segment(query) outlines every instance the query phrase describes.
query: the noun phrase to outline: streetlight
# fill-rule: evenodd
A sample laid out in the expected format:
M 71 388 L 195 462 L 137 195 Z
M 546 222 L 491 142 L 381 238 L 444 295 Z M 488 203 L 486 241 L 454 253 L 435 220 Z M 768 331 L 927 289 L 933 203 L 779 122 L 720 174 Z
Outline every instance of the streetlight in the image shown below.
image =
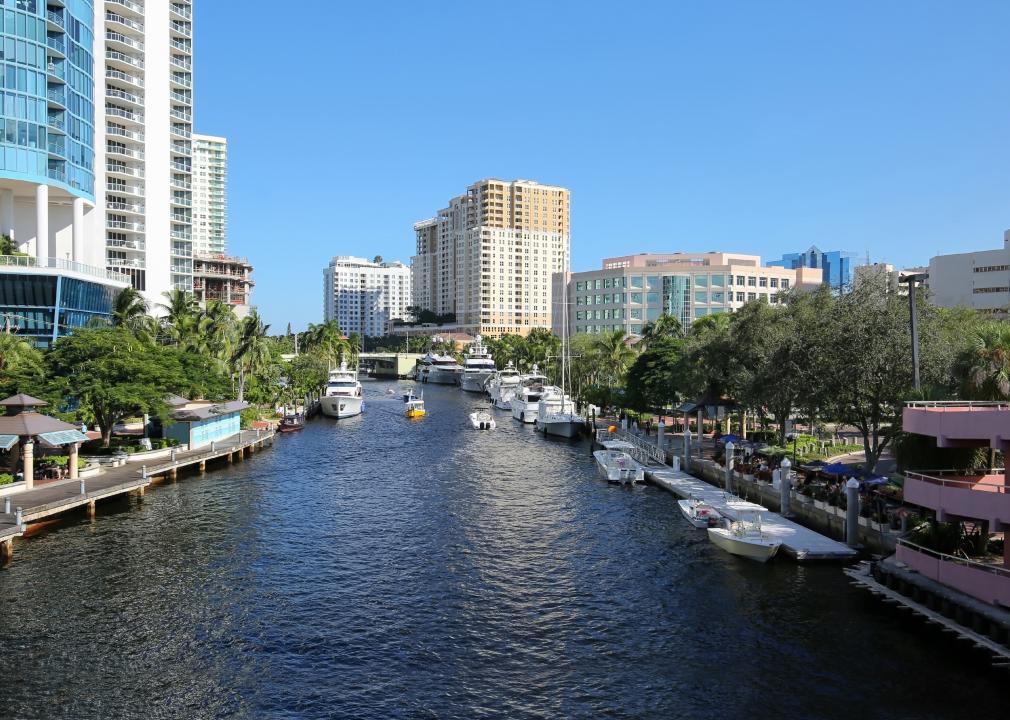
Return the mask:
M 796 457 L 797 449 L 798 433 L 790 433 L 786 435 L 787 441 L 791 440 L 793 444 L 793 457 L 792 461 L 793 465 L 796 465 Z
M 917 283 L 925 281 L 929 277 L 928 273 L 913 273 L 899 277 L 899 281 L 908 284 L 908 292 L 910 308 L 910 324 L 914 390 L 920 392 L 919 348 L 918 333 L 918 324 L 916 294 Z

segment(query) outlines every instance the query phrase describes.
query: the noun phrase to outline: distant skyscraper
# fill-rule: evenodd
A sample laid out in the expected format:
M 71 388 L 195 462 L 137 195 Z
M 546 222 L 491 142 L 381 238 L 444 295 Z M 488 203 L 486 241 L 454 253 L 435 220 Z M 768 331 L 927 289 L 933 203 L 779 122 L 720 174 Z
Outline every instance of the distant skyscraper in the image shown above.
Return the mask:
M 783 267 L 791 269 L 806 268 L 821 268 L 823 277 L 823 282 L 837 290 L 844 290 L 852 284 L 854 268 L 859 264 L 858 254 L 851 252 L 838 250 L 834 251 L 821 251 L 817 246 L 813 246 L 804 252 L 784 254 L 781 260 L 771 261 L 766 264 L 771 267 Z
M 411 270 L 401 262 L 371 262 L 365 259 L 351 256 L 335 256 L 324 270 L 324 320 L 336 320 L 344 333 L 349 334 L 355 332 L 363 336 L 383 336 L 387 334 L 390 320 L 406 318 L 411 299 Z
M 440 315 L 455 314 L 458 330 L 495 337 L 508 333 L 526 334 L 535 327 L 552 328 L 552 276 L 570 270 L 570 190 L 525 180 L 505 181 L 487 178 L 471 185 L 465 194 L 452 199 L 434 218 L 414 224 L 418 252 L 412 259 L 414 305 Z
M 194 134 L 193 203 L 193 250 L 196 255 L 221 255 L 227 253 L 227 140 L 222 137 Z

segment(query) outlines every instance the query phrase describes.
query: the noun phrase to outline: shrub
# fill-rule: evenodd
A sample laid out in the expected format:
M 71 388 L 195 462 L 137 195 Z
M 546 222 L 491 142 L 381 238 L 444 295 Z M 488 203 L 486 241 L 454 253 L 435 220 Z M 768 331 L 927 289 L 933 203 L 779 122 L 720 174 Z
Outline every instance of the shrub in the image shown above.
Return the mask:
M 5 485 L 12 484 L 14 481 L 14 476 L 10 474 L 6 473 L 2 473 L 0 476 L 0 486 Z

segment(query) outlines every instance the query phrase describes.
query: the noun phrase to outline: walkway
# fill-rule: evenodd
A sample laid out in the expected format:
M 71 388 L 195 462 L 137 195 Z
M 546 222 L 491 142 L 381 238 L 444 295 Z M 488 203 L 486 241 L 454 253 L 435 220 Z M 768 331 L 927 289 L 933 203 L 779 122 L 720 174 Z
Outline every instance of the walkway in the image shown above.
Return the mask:
M 9 496 L 10 513 L 4 512 L 7 498 L 0 499 L 0 544 L 7 543 L 14 537 L 23 535 L 27 523 L 56 515 L 84 505 L 92 506 L 97 500 L 145 489 L 156 475 L 174 474 L 180 469 L 196 465 L 202 470 L 209 459 L 241 457 L 248 448 L 250 454 L 266 443 L 272 443 L 274 430 L 264 431 L 246 431 L 214 444 L 214 448 L 204 447 L 191 451 L 178 452 L 175 459 L 147 467 L 135 462 L 108 469 L 98 475 L 81 480 L 63 480 Z M 20 527 L 16 524 L 16 508 L 22 508 L 22 523 Z

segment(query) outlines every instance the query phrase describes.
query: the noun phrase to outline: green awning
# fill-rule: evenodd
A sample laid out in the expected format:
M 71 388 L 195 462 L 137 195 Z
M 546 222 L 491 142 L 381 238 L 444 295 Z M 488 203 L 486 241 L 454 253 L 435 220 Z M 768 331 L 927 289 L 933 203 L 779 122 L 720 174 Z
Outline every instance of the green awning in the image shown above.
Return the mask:
M 90 439 L 78 430 L 64 430 L 38 434 L 38 438 L 53 446 L 59 446 L 81 442 L 86 442 Z
M 0 450 L 8 450 L 12 447 L 17 443 L 19 439 L 17 435 L 0 435 Z

